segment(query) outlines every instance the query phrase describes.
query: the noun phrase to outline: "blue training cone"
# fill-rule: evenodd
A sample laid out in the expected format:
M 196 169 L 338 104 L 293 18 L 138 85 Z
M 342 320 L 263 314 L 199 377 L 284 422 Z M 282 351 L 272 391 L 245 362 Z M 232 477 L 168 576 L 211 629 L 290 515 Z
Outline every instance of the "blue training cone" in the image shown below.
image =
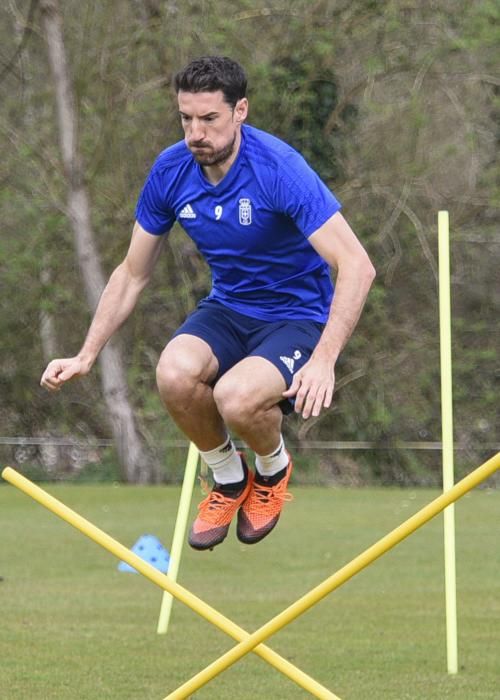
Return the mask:
M 157 537 L 149 534 L 146 534 L 141 536 L 130 550 L 163 573 L 167 573 L 170 560 L 170 557 L 168 552 Z M 125 562 L 121 561 L 118 565 L 119 572 L 138 573 L 135 569 Z

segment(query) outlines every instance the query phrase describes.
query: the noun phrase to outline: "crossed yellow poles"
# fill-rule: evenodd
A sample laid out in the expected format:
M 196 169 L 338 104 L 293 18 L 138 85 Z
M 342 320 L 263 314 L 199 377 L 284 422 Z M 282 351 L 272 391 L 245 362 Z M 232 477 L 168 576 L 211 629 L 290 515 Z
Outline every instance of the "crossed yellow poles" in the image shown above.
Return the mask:
M 8 466 L 2 471 L 2 477 L 119 558 L 127 563 L 153 582 L 238 641 L 237 645 L 166 697 L 164 700 L 181 700 L 189 697 L 196 691 L 252 650 L 318 699 L 339 700 L 337 696 L 262 643 L 270 637 L 372 563 L 453 503 L 488 478 L 500 468 L 500 451 L 452 487 L 393 530 L 252 634 L 248 633 L 210 606 L 146 562 L 101 530 Z

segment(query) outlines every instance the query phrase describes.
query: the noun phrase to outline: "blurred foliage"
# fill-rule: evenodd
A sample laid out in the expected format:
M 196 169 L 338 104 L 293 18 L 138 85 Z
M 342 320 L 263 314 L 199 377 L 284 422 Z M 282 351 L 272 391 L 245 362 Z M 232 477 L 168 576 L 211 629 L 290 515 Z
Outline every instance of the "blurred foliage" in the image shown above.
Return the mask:
M 78 103 L 80 139 L 98 244 L 104 267 L 109 273 L 126 252 L 139 190 L 157 153 L 182 136 L 170 83 L 174 72 L 194 56 L 218 52 L 239 59 L 249 74 L 250 122 L 287 140 L 303 152 L 344 204 L 344 213 L 368 249 L 379 274 L 357 330 L 339 363 L 336 405 L 317 420 L 288 419 L 285 429 L 288 440 L 368 440 L 383 448 L 363 453 L 330 452 L 314 461 L 323 479 L 357 483 L 372 479 L 385 483 L 436 483 L 436 456 L 397 449 L 400 442 L 440 440 L 439 345 L 437 278 L 437 211 L 449 209 L 451 224 L 454 399 L 458 471 L 477 465 L 499 441 L 500 333 L 500 236 L 498 232 L 499 167 L 497 159 L 499 4 L 488 1 L 442 0 L 373 2 L 245 0 L 239 2 L 142 0 L 100 2 L 70 0 L 63 4 L 65 37 Z M 52 346 L 60 356 L 77 352 L 89 321 L 65 210 L 64 176 L 59 156 L 53 97 L 47 78 L 47 57 L 37 13 L 28 27 L 29 0 L 13 0 L 0 8 L 1 135 L 4 143 L 0 165 L 2 232 L 0 236 L 0 422 L 2 435 L 68 435 L 78 440 L 110 437 L 96 373 L 52 398 L 37 386 Z M 154 384 L 155 363 L 169 336 L 210 285 L 207 268 L 182 230 L 175 229 L 149 288 L 121 335 L 126 349 L 131 395 L 144 433 L 164 464 L 167 479 L 180 476 L 183 456 L 168 449 L 168 441 L 182 437 L 164 414 Z

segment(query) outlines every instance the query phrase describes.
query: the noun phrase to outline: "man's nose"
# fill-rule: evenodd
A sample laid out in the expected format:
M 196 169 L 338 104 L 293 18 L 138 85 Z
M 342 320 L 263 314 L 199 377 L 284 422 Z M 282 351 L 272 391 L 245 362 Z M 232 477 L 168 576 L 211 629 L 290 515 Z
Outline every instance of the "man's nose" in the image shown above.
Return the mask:
M 195 142 L 202 141 L 205 134 L 204 126 L 200 120 L 193 119 L 191 126 L 191 140 Z

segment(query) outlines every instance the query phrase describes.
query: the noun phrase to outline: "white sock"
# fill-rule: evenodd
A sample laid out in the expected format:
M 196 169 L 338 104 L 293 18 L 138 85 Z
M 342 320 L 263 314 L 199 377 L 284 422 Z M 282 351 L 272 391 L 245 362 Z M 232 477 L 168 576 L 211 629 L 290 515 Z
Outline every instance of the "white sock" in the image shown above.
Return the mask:
M 236 483 L 242 481 L 244 477 L 244 473 L 241 459 L 230 437 L 228 437 L 226 441 L 218 447 L 212 450 L 204 452 L 200 450 L 200 455 L 213 472 L 215 482 L 219 484 L 225 484 Z
M 283 438 L 280 434 L 280 442 L 278 448 L 268 455 L 263 456 L 261 455 L 256 455 L 256 469 L 260 475 L 267 477 L 272 476 L 282 470 L 288 465 L 289 459 L 288 453 L 286 452 Z

